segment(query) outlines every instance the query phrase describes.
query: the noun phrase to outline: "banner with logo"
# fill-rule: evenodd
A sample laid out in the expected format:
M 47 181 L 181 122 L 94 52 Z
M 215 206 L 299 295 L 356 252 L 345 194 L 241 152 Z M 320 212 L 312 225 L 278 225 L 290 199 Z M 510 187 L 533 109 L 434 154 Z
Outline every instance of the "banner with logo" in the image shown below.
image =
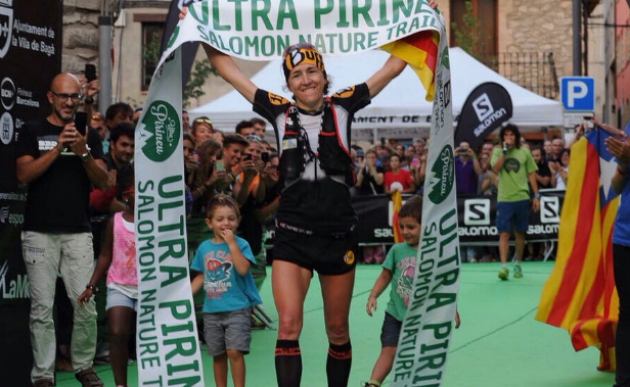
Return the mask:
M 16 0 L 0 0 L 0 293 L 0 369 L 4 379 L 3 384 L 14 386 L 30 385 L 31 350 L 30 346 L 28 318 L 30 306 L 27 275 L 22 256 L 20 235 L 23 223 L 26 200 L 26 187 L 18 184 L 15 168 L 16 142 L 25 122 L 49 115 L 49 106 L 46 96 L 51 80 L 61 70 L 62 20 L 62 2 L 45 0 L 20 1 Z
M 179 21 L 179 14 L 182 8 L 191 4 L 191 3 L 203 1 L 201 0 L 172 0 L 167 17 L 160 47 L 160 54 L 164 52 L 166 49 L 168 41 L 177 25 Z M 191 42 L 182 46 L 182 84 L 186 85 L 189 78 L 193 63 L 194 63 L 199 46 L 199 42 Z
M 276 60 L 289 45 L 303 41 L 312 42 L 323 55 L 346 55 L 385 46 L 386 50 L 406 60 L 418 75 L 430 99 L 435 95 L 432 128 L 432 146 L 428 156 L 432 177 L 424 190 L 429 193 L 423 216 L 424 230 L 416 281 L 420 289 L 412 299 L 409 312 L 411 320 L 404 322 L 409 330 L 418 329 L 417 334 L 403 341 L 397 362 L 404 361 L 414 373 L 396 376 L 396 386 L 409 386 L 417 376 L 425 374 L 423 346 L 449 337 L 455 310 L 455 300 L 458 284 L 457 213 L 455 202 L 453 156 L 452 148 L 453 128 L 449 63 L 444 21 L 423 1 L 391 2 L 348 2 L 340 0 L 321 2 L 299 2 L 291 0 L 255 2 L 237 2 L 229 0 L 213 0 L 190 5 L 186 18 L 175 28 L 156 70 L 136 133 L 136 245 L 140 293 L 138 325 L 139 385 L 203 385 L 188 276 L 184 221 L 183 158 L 181 147 L 181 47 L 186 42 L 204 42 L 231 56 L 252 60 Z M 422 31 L 435 31 L 422 38 L 414 39 Z M 431 285 L 423 295 L 426 283 Z M 443 345 L 445 354 L 449 345 Z
M 502 85 L 492 82 L 486 82 L 476 87 L 467 98 L 462 108 L 455 134 L 455 144 L 457 145 L 463 141 L 468 142 L 473 149 L 477 149 L 483 142 L 486 137 L 510 119 L 513 114 L 513 107 L 511 97 L 508 91 Z

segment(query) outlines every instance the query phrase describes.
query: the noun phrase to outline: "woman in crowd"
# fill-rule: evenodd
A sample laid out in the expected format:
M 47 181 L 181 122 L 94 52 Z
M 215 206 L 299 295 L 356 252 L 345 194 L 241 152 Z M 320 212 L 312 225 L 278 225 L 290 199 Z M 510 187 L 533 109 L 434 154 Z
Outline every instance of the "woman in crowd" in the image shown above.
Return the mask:
M 196 150 L 199 160 L 199 165 L 195 172 L 191 187 L 190 186 L 193 200 L 193 213 L 205 212 L 205 206 L 208 202 L 215 192 L 215 186 L 225 180 L 226 174 L 225 170 L 221 168 L 217 168 L 217 160 L 221 155 L 221 145 L 214 140 L 210 138 L 198 144 Z
M 383 173 L 383 168 L 376 165 L 377 157 L 376 150 L 370 149 L 365 153 L 365 157 L 357 175 L 357 181 L 356 186 L 358 190 L 358 195 L 372 195 L 381 194 L 384 192 L 383 185 L 384 178 Z
M 208 117 L 198 117 L 193 122 L 191 133 L 195 140 L 197 144 L 201 144 L 204 140 L 208 139 L 213 138 L 213 131 L 214 133 L 212 122 Z
M 567 185 L 568 174 L 570 155 L 570 149 L 564 149 L 559 153 L 559 162 L 550 161 L 548 165 L 551 171 L 552 175 L 555 175 L 555 180 L 556 182 L 555 189 L 565 190 Z
M 288 89 L 293 95 L 293 102 L 259 88 L 246 77 L 231 57 L 208 46 L 204 46 L 209 59 L 219 75 L 241 93 L 274 128 L 280 159 L 281 180 L 284 187 L 276 216 L 277 227 L 272 270 L 272 289 L 279 318 L 275 360 L 278 387 L 296 387 L 301 383 L 302 364 L 298 340 L 302 329 L 304 301 L 314 270 L 318 270 L 323 299 L 325 323 L 329 346 L 326 370 L 329 387 L 347 387 L 351 364 L 351 349 L 348 318 L 355 274 L 357 243 L 357 217 L 351 204 L 349 186 L 355 184 L 350 155 L 350 128 L 354 113 L 365 106 L 406 67 L 406 62 L 391 56 L 382 67 L 364 83 L 349 87 L 327 98 L 330 84 L 321 54 L 310 44 L 300 43 L 287 48 L 283 56 L 283 70 Z
M 408 171 L 401 168 L 401 156 L 395 153 L 390 156 L 389 164 L 391 169 L 392 170 L 385 173 L 384 178 L 384 185 L 385 193 L 389 193 L 398 190 L 404 193 L 411 193 L 415 192 L 416 188 L 415 184 L 412 179 L 411 175 Z

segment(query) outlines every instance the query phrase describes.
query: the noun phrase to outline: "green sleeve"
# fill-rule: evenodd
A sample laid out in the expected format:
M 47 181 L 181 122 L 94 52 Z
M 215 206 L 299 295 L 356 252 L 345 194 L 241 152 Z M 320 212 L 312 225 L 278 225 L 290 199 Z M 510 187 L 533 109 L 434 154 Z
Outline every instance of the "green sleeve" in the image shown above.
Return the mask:
M 388 270 L 392 272 L 394 272 L 395 262 L 395 252 L 397 249 L 398 244 L 392 247 L 388 253 L 382 265 L 383 268 Z
M 502 152 L 502 149 L 498 147 L 495 147 L 492 154 L 491 161 L 491 166 L 494 167 L 494 166 L 496 163 L 496 162 L 500 156 L 500 152 Z

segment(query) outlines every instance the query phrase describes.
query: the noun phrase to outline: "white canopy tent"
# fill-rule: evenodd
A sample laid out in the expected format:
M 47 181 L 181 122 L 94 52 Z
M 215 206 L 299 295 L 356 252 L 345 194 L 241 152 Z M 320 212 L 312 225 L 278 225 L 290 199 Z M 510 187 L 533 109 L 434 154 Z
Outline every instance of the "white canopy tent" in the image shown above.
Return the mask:
M 408 66 L 400 76 L 395 79 L 377 96 L 373 99 L 371 104 L 355 115 L 353 126 L 353 140 L 375 140 L 381 137 L 394 138 L 410 138 L 422 136 L 428 136 L 432 109 L 432 103 L 425 100 L 425 92 L 414 72 Z M 506 88 L 512 99 L 514 114 L 510 121 L 518 126 L 524 131 L 536 131 L 543 127 L 563 125 L 561 103 L 540 96 L 504 78 L 475 59 L 459 48 L 450 48 L 450 55 L 453 111 L 455 118 L 459 115 L 467 97 L 474 88 L 485 82 L 495 82 Z M 326 69 L 332 80 L 331 90 L 336 90 L 365 81 L 382 66 L 389 54 L 379 50 L 373 50 L 364 53 L 342 57 L 324 57 Z M 251 105 L 235 90 L 212 102 L 189 111 L 191 120 L 202 115 L 210 117 L 215 127 L 225 132 L 232 132 L 239 121 L 255 116 Z M 291 99 L 291 94 L 286 89 L 280 60 L 270 62 L 251 79 L 259 87 Z

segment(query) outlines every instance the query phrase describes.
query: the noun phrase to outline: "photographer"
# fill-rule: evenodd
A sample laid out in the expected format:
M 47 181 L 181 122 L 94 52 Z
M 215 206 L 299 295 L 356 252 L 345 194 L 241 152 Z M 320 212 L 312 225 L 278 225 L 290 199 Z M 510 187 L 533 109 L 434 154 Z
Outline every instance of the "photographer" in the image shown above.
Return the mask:
M 457 191 L 457 195 L 476 195 L 478 190 L 478 177 L 482 172 L 482 170 L 476 155 L 468 143 L 463 141 L 459 145 L 455 150 L 456 156 L 454 160 Z

